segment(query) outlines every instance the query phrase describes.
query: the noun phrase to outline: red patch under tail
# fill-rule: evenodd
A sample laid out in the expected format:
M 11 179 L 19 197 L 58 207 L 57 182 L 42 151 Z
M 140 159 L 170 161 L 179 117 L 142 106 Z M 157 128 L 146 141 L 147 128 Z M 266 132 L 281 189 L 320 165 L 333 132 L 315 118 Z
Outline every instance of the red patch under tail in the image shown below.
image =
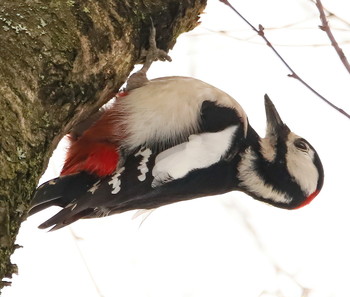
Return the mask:
M 119 160 L 118 145 L 125 136 L 125 128 L 120 120 L 123 116 L 122 111 L 119 111 L 114 104 L 113 106 L 105 110 L 101 117 L 77 139 L 71 139 L 71 144 L 68 150 L 66 160 L 61 175 L 66 175 L 84 171 L 90 172 L 100 176 L 104 176 L 112 174 L 116 169 Z M 120 99 L 127 96 L 128 92 L 120 92 L 115 96 Z
M 65 164 L 62 170 L 61 175 L 66 175 L 75 173 L 83 171 L 87 171 L 95 174 L 99 176 L 104 176 L 112 174 L 115 170 L 118 163 L 119 157 L 115 145 L 108 143 L 100 143 L 85 143 L 85 147 L 81 147 L 81 149 L 78 154 L 69 154 L 73 152 L 68 151 L 68 153 Z

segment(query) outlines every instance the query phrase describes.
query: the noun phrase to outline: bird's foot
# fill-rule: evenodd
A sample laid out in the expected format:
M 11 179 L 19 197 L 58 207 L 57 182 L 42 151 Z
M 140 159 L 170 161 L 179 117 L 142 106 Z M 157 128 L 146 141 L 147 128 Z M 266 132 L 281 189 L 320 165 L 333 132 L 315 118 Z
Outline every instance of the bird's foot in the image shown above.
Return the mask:
M 157 48 L 156 41 L 156 30 L 152 23 L 149 39 L 149 50 L 143 50 L 141 54 L 142 57 L 145 57 L 145 61 L 142 68 L 138 71 L 130 76 L 127 81 L 126 92 L 140 87 L 144 85 L 149 81 L 146 74 L 153 62 L 158 60 L 163 61 L 167 61 L 172 62 L 171 57 L 163 50 Z

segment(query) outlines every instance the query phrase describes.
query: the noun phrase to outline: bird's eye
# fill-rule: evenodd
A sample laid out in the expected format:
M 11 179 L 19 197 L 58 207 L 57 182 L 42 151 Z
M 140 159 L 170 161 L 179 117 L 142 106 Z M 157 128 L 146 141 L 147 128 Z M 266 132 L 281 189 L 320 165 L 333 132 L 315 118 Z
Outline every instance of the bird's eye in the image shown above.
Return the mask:
M 297 139 L 294 143 L 295 147 L 299 149 L 299 150 L 306 151 L 308 150 L 308 146 L 307 145 L 303 139 Z

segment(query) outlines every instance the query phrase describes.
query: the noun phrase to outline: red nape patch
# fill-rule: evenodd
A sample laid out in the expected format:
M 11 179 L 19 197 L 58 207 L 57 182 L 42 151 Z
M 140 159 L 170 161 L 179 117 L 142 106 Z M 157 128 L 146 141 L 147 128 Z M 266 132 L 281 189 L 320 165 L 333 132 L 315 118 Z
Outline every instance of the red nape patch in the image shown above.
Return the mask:
M 60 175 L 66 175 L 75 173 L 83 171 L 87 171 L 95 174 L 99 176 L 104 176 L 112 174 L 115 170 L 119 159 L 119 156 L 116 150 L 114 145 L 107 143 L 95 143 L 92 145 L 88 145 L 88 147 L 85 147 L 85 152 L 80 152 L 82 153 L 81 157 L 86 157 L 84 158 L 77 158 L 79 160 L 74 160 L 75 158 L 68 158 L 64 167 Z
M 295 208 L 293 209 L 298 209 L 303 207 L 307 205 L 318 195 L 320 191 L 318 190 L 317 190 L 311 194 L 306 198 L 304 202 L 303 202 L 298 206 Z

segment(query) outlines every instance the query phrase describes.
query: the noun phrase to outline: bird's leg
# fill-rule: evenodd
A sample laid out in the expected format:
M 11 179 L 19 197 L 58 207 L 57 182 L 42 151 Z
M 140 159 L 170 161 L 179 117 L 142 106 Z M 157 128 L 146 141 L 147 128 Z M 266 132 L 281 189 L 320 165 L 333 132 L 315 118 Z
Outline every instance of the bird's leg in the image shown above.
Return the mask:
M 140 70 L 130 76 L 127 82 L 126 91 L 129 91 L 140 87 L 144 85 L 148 82 L 147 73 L 150 67 L 153 62 L 158 60 L 165 61 L 171 61 L 170 56 L 163 50 L 157 48 L 156 41 L 156 30 L 152 23 L 149 39 L 149 50 L 143 50 L 142 55 L 145 56 L 145 62 Z

